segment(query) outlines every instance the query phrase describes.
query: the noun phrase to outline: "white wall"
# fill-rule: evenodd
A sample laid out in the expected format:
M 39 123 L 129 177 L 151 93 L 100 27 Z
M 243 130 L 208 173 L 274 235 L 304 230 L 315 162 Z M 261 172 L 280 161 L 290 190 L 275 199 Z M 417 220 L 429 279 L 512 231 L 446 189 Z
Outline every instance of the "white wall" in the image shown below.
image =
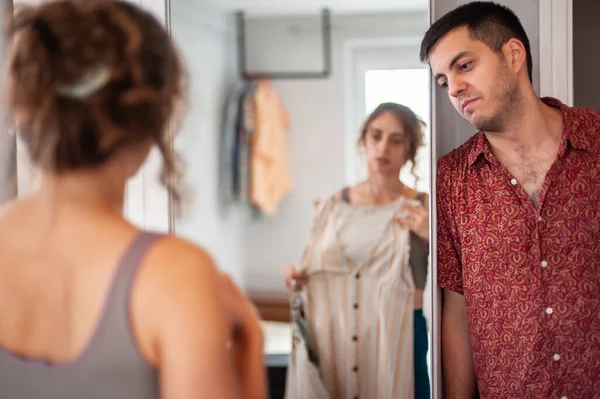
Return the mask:
M 156 231 L 165 233 L 169 231 L 169 201 L 168 194 L 164 186 L 160 185 L 159 176 L 162 165 L 162 160 L 157 149 L 154 149 L 150 154 L 146 162 L 137 174 L 128 182 L 124 207 L 125 216 L 133 223 L 143 229 Z M 127 0 L 143 7 L 153 13 L 158 19 L 166 25 L 167 19 L 167 4 L 165 0 Z
M 349 41 L 372 38 L 396 38 L 409 35 L 422 35 L 428 26 L 428 13 L 424 11 L 402 14 L 341 16 L 332 14 L 332 35 L 333 69 L 331 78 L 320 80 L 290 80 L 273 82 L 284 102 L 290 115 L 289 147 L 295 188 L 293 192 L 284 199 L 276 216 L 249 221 L 247 226 L 244 265 L 246 288 L 253 290 L 284 290 L 281 274 L 282 269 L 287 262 L 298 262 L 307 239 L 312 219 L 314 197 L 330 194 L 346 185 L 346 106 L 354 107 L 354 100 L 346 93 L 344 70 L 344 45 Z M 250 18 L 247 22 L 247 63 L 249 71 L 258 70 L 318 70 L 322 68 L 321 56 L 320 19 L 316 12 L 315 16 L 271 19 L 258 19 Z
M 244 245 L 244 211 L 238 206 L 226 206 L 220 202 L 219 186 L 221 177 L 220 162 L 224 109 L 228 96 L 238 81 L 234 21 L 233 16 L 213 7 L 207 1 L 193 0 L 171 0 L 171 28 L 173 36 L 185 59 L 190 79 L 190 102 L 184 125 L 175 140 L 176 149 L 186 162 L 186 181 L 192 190 L 192 196 L 184 205 L 185 216 L 175 222 L 175 234 L 191 240 L 209 250 L 221 268 L 231 274 L 238 284 L 243 285 Z

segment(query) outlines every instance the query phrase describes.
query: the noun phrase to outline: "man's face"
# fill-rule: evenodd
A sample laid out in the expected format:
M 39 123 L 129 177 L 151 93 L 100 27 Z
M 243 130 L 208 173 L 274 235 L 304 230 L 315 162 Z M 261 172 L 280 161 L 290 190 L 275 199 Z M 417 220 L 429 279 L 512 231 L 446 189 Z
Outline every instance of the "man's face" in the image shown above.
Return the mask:
M 512 112 L 519 101 L 519 93 L 517 79 L 517 75 L 510 70 L 504 57 L 495 52 L 484 43 L 471 38 L 467 27 L 461 27 L 453 30 L 437 42 L 430 52 L 429 57 L 430 64 L 437 84 L 448 93 L 450 99 L 457 112 L 479 130 L 490 132 L 501 132 L 505 129 Z

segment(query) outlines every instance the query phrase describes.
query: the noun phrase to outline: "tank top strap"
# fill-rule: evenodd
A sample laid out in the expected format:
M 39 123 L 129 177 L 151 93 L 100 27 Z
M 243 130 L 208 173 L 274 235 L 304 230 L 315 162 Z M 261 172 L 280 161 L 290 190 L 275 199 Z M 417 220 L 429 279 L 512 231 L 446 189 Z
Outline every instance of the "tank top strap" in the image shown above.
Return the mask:
M 350 196 L 350 192 L 349 194 L 350 188 L 348 187 L 344 187 L 341 192 L 341 197 L 343 201 L 349 204 L 351 203 Z
M 165 235 L 148 232 L 140 232 L 132 241 L 121 257 L 114 274 L 100 319 L 93 338 L 89 344 L 87 354 L 81 359 L 84 363 L 91 361 L 98 364 L 106 364 L 107 359 L 116 360 L 130 361 L 139 354 L 137 350 L 137 345 L 131 329 L 130 302 L 132 289 L 142 262 L 154 243 Z

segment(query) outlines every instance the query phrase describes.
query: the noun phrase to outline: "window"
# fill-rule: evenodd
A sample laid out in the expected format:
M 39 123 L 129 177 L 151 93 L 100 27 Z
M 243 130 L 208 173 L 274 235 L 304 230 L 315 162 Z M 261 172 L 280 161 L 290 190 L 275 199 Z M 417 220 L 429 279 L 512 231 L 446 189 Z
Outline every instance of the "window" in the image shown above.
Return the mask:
M 417 154 L 417 161 L 415 167 L 415 173 L 418 179 L 415 186 L 415 179 L 412 173 L 410 164 L 401 170 L 400 178 L 406 184 L 413 187 L 422 192 L 429 192 L 430 166 L 429 134 L 430 114 L 429 70 L 421 68 L 417 69 L 371 70 L 366 71 L 364 80 L 365 88 L 365 117 L 370 113 L 380 104 L 384 102 L 395 102 L 406 106 L 413 110 L 427 125 L 425 132 L 424 146 L 420 148 Z
M 429 192 L 431 175 L 430 160 L 430 76 L 429 71 L 418 58 L 420 40 L 406 38 L 400 43 L 395 44 L 375 42 L 353 48 L 349 51 L 348 68 L 349 100 L 347 108 L 348 128 L 346 150 L 347 183 L 351 185 L 363 180 L 367 177 L 366 163 L 357 150 L 356 143 L 360 129 L 366 118 L 378 105 L 384 102 L 395 102 L 411 108 L 426 124 L 424 146 L 418 151 L 415 171 L 417 182 L 411 171 L 411 163 L 401 170 L 400 178 L 404 183 L 422 192 Z

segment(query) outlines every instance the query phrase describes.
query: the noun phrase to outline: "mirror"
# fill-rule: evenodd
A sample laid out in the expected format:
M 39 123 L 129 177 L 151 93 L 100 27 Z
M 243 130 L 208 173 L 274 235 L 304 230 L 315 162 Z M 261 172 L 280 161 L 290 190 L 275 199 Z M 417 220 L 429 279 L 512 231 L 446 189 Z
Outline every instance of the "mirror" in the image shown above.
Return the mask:
M 287 386 L 288 398 L 311 397 L 407 397 L 430 398 L 431 277 L 427 242 L 395 220 L 407 215 L 401 208 L 405 204 L 427 213 L 431 182 L 430 161 L 430 81 L 428 69 L 418 59 L 420 41 L 430 22 L 427 1 L 397 2 L 334 2 L 300 7 L 297 3 L 263 2 L 259 9 L 249 1 L 222 2 L 170 0 L 170 29 L 189 67 L 191 99 L 186 120 L 173 143 L 186 165 L 186 181 L 191 192 L 181 218 L 174 219 L 174 233 L 204 246 L 254 301 L 262 316 L 266 340 L 265 352 L 272 398 L 282 398 Z M 282 274 L 289 263 L 308 273 L 308 281 L 300 295 L 291 295 Z M 300 380 L 318 368 L 322 374 L 312 375 L 329 395 L 307 394 Z M 297 328 L 296 305 L 304 307 L 309 336 L 304 342 Z M 362 128 L 371 113 L 386 102 L 403 105 L 389 105 L 367 125 L 365 141 L 358 144 Z M 400 168 L 408 156 L 413 137 L 422 141 L 411 162 Z M 316 357 L 299 361 L 300 345 Z M 420 254 L 420 261 L 413 261 L 413 253 Z

